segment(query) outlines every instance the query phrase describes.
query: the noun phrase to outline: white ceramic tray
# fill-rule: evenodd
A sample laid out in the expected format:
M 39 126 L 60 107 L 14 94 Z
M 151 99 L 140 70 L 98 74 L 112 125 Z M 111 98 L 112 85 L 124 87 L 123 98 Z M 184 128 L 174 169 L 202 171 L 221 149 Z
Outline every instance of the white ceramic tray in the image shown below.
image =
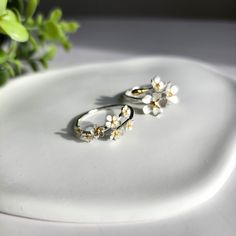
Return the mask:
M 10 214 L 39 219 L 56 221 L 90 223 L 119 222 L 130 222 L 166 218 L 183 212 L 211 198 L 223 185 L 234 168 L 236 161 L 235 149 L 236 91 L 235 83 L 197 62 L 175 58 L 158 57 L 156 58 L 144 58 L 113 63 L 89 65 L 31 75 L 19 79 L 0 89 L 0 211 Z M 128 133 L 116 142 L 95 141 L 89 144 L 76 141 L 70 133 L 70 119 L 81 113 L 95 107 L 117 102 L 119 98 L 117 94 L 135 85 L 146 84 L 154 74 L 158 74 L 166 81 L 172 81 L 180 87 L 180 103 L 167 108 L 162 116 L 158 118 L 136 114 L 134 130 Z

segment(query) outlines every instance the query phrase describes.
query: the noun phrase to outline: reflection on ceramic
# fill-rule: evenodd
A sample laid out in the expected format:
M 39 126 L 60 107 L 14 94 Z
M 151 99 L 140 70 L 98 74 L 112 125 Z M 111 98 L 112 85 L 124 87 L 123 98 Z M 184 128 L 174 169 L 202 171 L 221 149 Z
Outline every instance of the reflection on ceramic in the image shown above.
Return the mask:
M 236 87 L 234 82 L 193 61 L 174 58 L 156 57 L 158 58 L 145 58 L 113 63 L 89 65 L 32 75 L 12 82 L 0 90 L 0 211 L 16 215 L 56 221 L 93 223 L 112 222 L 130 222 L 146 220 L 155 220 L 172 216 L 185 211 L 211 198 L 223 185 L 235 166 L 236 158 L 235 122 L 236 118 Z M 81 112 L 110 103 L 117 103 L 119 98 L 118 94 L 133 86 L 149 82 L 151 77 L 157 73 L 166 81 L 172 81 L 180 87 L 179 97 L 181 102 L 177 105 L 168 107 L 163 115 L 158 118 L 136 114 L 135 129 L 117 142 L 94 142 L 89 144 L 77 141 L 70 133 L 70 120 Z

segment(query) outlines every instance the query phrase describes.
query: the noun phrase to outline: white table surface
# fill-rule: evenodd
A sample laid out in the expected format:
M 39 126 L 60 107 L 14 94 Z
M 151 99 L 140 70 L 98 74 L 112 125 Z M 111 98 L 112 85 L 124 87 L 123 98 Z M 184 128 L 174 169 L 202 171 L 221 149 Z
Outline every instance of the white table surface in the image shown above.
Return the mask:
M 173 55 L 187 57 L 205 62 L 214 66 L 224 74 L 236 79 L 236 22 L 218 22 L 191 21 L 148 19 L 135 19 L 131 20 L 125 19 L 81 19 L 80 22 L 82 27 L 73 38 L 75 47 L 68 55 L 59 50 L 56 60 L 52 62 L 52 68 L 104 61 L 112 61 L 151 55 Z M 33 220 L 0 214 L 0 235 L 3 236 L 55 235 L 59 236 L 64 235 L 107 235 L 111 236 L 120 235 L 170 235 L 235 235 L 236 231 L 236 206 L 235 202 L 236 188 L 236 173 L 234 172 L 230 178 L 218 194 L 212 199 L 188 213 L 180 215 L 176 217 L 160 221 L 140 224 L 118 225 L 88 225 L 53 223 Z

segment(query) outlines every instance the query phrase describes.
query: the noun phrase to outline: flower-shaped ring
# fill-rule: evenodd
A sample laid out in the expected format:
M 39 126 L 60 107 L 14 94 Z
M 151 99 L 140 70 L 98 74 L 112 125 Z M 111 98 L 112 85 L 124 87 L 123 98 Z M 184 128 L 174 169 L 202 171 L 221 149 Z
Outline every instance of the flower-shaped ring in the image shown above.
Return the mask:
M 178 87 L 170 82 L 163 82 L 159 76 L 155 76 L 151 81 L 151 85 L 138 86 L 132 87 L 134 88 L 129 89 L 123 94 L 126 101 L 129 102 L 137 104 L 143 104 L 143 108 L 142 109 L 144 114 L 148 114 L 151 113 L 155 116 L 160 115 L 158 114 L 162 113 L 163 109 L 167 104 L 171 104 L 171 103 L 175 104 L 178 103 L 178 99 L 177 95 L 178 91 Z
M 76 137 L 86 142 L 89 142 L 95 139 L 103 138 L 104 137 L 108 137 L 113 140 L 116 140 L 122 136 L 126 130 L 132 130 L 133 123 L 134 111 L 132 107 L 128 105 L 117 104 L 115 105 L 110 105 L 91 110 L 80 115 L 76 117 L 75 122 L 73 128 L 74 133 Z M 114 109 L 116 108 L 120 108 L 120 113 L 117 115 L 114 114 L 110 114 L 106 115 L 106 118 L 104 123 L 100 125 L 95 124 L 89 125 L 89 126 L 85 128 L 81 128 L 83 120 L 87 117 L 95 114 L 101 111 Z

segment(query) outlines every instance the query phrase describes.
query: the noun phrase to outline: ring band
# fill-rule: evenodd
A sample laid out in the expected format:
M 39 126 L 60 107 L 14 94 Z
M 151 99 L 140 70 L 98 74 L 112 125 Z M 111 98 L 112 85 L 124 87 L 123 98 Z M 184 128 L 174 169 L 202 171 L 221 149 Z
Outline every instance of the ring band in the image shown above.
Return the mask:
M 128 101 L 134 103 L 141 103 L 143 97 L 151 92 L 153 88 L 151 86 L 147 85 L 142 85 L 144 86 L 136 86 L 130 89 L 126 90 L 124 94 L 123 95 L 126 101 Z
M 143 113 L 146 114 L 152 113 L 155 116 L 159 115 L 167 105 L 168 104 L 174 103 L 174 104 L 178 103 L 178 99 L 177 95 L 178 91 L 178 87 L 170 82 L 163 82 L 160 78 L 159 76 L 155 76 L 151 81 L 151 85 L 137 86 L 134 87 L 125 91 L 123 95 L 125 101 L 130 102 L 136 104 L 145 104 L 143 107 Z
M 123 135 L 125 130 L 131 130 L 132 128 L 133 123 L 134 111 L 132 107 L 128 105 L 120 104 L 116 104 L 114 105 L 110 105 L 97 108 L 84 113 L 76 117 L 73 129 L 74 129 L 74 133 L 76 137 L 86 142 L 89 142 L 93 140 L 93 139 L 97 139 L 110 136 L 109 137 L 113 140 L 117 140 L 121 136 Z M 113 108 L 120 108 L 121 109 L 119 115 L 107 115 L 106 117 L 106 121 L 101 125 L 93 124 L 86 128 L 87 129 L 82 129 L 81 126 L 81 122 L 88 116 L 94 115 L 101 111 L 105 110 L 109 110 Z

